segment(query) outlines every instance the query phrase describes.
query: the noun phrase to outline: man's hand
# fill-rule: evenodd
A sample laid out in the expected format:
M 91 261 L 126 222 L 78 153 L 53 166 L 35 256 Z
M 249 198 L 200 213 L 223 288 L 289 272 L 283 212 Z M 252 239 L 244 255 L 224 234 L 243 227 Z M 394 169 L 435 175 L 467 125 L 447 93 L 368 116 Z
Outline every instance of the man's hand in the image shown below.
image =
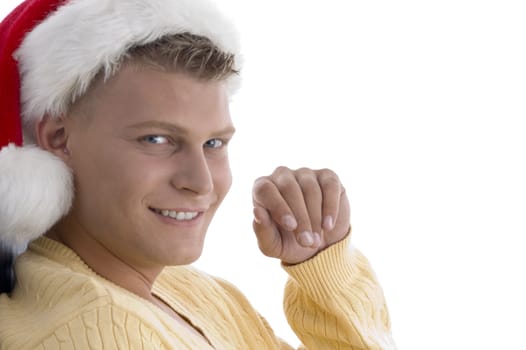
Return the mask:
M 261 251 L 267 256 L 277 258 L 286 264 L 296 264 L 304 261 L 312 257 L 322 250 L 344 238 L 350 229 L 350 207 L 345 191 L 337 175 L 332 170 L 313 170 L 304 168 L 296 170 L 292 170 L 285 167 L 278 167 L 272 175 L 259 178 L 254 183 L 253 194 L 254 214 L 255 218 L 253 225 Z

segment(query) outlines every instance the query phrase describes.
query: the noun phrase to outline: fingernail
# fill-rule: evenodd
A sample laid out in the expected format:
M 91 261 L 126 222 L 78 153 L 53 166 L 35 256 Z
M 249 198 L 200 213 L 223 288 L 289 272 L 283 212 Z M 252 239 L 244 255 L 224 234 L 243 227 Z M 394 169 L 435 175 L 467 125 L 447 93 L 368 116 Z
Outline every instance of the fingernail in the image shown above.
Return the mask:
M 313 234 L 307 231 L 303 231 L 305 232 L 301 232 L 298 236 L 298 241 L 300 244 L 301 245 L 305 247 L 310 247 L 313 245 L 314 241 Z
M 297 226 L 297 222 L 293 216 L 289 215 L 285 215 L 282 219 L 282 224 L 288 228 L 289 229 L 295 229 Z
M 323 223 L 324 229 L 328 230 L 332 230 L 334 225 L 333 219 L 332 216 L 326 216 Z
M 313 247 L 319 247 L 321 244 L 321 235 L 319 233 L 315 232 L 313 234 Z

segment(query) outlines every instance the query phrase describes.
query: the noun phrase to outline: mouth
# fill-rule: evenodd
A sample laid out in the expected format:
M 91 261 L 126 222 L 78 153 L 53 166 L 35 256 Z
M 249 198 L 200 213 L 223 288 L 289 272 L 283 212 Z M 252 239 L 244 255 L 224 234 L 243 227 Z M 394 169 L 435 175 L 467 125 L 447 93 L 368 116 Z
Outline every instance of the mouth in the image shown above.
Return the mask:
M 150 207 L 149 209 L 153 212 L 164 217 L 172 219 L 178 221 L 190 221 L 196 218 L 202 212 L 198 211 L 177 211 L 173 210 L 163 209 L 154 208 Z

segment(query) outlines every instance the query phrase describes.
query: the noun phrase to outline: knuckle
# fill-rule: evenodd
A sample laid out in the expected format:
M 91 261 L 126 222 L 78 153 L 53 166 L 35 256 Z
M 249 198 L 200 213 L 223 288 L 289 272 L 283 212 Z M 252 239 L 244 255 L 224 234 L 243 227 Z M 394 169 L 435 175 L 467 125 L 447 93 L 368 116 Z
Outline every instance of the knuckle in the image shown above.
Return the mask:
M 327 168 L 323 168 L 318 171 L 321 177 L 324 178 L 332 178 L 339 179 L 338 175 L 331 169 Z
M 334 173 L 330 173 L 332 174 L 326 174 L 328 175 L 322 177 L 320 181 L 323 186 L 334 187 L 341 187 L 341 183 L 339 177 Z
M 295 174 L 295 177 L 298 183 L 302 184 L 310 185 L 314 184 L 318 182 L 318 180 L 315 173 L 310 169 L 306 168 L 302 168 L 298 170 L 297 170 Z
M 311 186 L 315 184 L 317 184 L 317 180 L 312 174 L 306 173 L 299 173 L 298 175 L 297 173 L 296 179 L 299 184 L 303 186 Z
M 266 177 L 260 177 L 255 181 L 253 189 L 253 194 L 257 196 L 260 196 L 269 191 L 270 191 L 273 186 L 272 182 Z
M 295 177 L 289 176 L 282 176 L 274 179 L 274 183 L 279 189 L 285 193 L 289 193 L 290 191 L 294 191 L 297 189 L 298 185 L 297 180 Z
M 323 168 L 317 171 L 319 172 L 319 173 L 324 176 L 329 176 L 336 175 L 336 173 L 331 169 L 327 168 Z
M 298 173 L 313 173 L 313 170 L 307 167 L 302 167 L 298 169 L 295 171 Z
M 267 180 L 267 176 L 260 176 L 262 177 L 258 177 L 254 182 L 254 186 L 256 186 L 261 182 Z
M 291 171 L 291 169 L 285 166 L 279 166 L 274 170 L 273 174 L 277 175 L 281 175 L 286 173 L 290 173 Z
M 270 179 L 277 187 L 282 188 L 290 187 L 295 181 L 295 179 L 292 170 L 284 166 L 279 166 L 270 177 Z

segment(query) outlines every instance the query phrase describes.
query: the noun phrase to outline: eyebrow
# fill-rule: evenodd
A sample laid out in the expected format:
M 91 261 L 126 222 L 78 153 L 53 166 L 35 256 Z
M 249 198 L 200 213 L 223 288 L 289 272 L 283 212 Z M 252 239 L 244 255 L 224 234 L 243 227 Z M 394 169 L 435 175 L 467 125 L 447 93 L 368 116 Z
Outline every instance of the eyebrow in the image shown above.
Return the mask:
M 166 122 L 162 121 L 152 120 L 149 121 L 132 125 L 128 128 L 136 129 L 149 128 L 153 128 L 164 129 L 174 133 L 185 135 L 190 134 L 189 129 L 184 128 L 171 123 Z M 216 131 L 211 134 L 215 135 L 223 135 L 234 134 L 236 130 L 233 126 L 227 126 L 226 128 Z

